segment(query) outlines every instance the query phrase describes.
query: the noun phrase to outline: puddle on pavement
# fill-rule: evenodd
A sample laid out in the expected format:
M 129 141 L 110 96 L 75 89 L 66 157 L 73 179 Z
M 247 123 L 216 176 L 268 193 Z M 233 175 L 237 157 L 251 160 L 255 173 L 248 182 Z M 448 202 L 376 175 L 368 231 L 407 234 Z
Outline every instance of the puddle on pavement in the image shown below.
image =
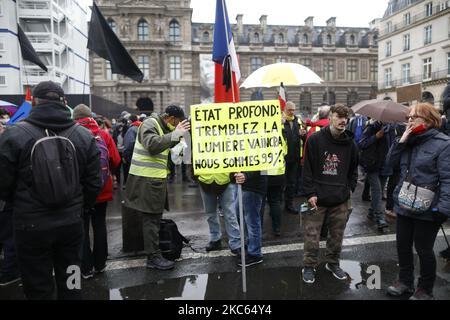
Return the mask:
M 372 273 L 367 273 L 367 269 L 372 264 L 346 260 L 341 260 L 341 268 L 345 270 L 350 277 L 347 281 L 340 281 L 336 279 L 321 265 L 318 269 L 314 285 L 307 285 L 301 280 L 301 267 L 286 267 L 269 269 L 258 267 L 247 268 L 247 294 L 242 293 L 242 280 L 240 272 L 228 273 L 220 273 L 193 275 L 179 278 L 162 280 L 152 283 L 136 286 L 110 290 L 110 300 L 134 299 L 165 300 L 237 300 L 244 299 L 267 300 L 292 299 L 332 299 L 359 298 L 363 299 L 368 290 L 365 283 Z M 379 267 L 389 272 L 396 270 L 394 261 Z M 388 282 L 392 281 L 392 276 L 382 279 Z

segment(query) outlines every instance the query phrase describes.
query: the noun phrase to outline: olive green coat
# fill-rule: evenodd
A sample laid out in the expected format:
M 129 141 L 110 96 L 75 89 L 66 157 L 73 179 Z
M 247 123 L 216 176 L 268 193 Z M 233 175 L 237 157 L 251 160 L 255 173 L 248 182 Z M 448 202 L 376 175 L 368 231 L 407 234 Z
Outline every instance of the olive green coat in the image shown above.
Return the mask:
M 125 195 L 125 206 L 144 213 L 151 214 L 162 214 L 165 208 L 168 209 L 167 194 L 167 179 L 150 178 L 132 175 L 130 172 L 127 181 Z M 152 120 L 146 119 L 141 125 L 138 130 L 136 138 L 152 156 L 160 153 L 167 149 L 172 147 L 179 143 L 179 139 L 172 141 L 172 134 L 163 120 L 159 115 L 152 114 L 151 118 L 156 119 L 164 132 L 164 136 L 160 136 L 157 128 Z

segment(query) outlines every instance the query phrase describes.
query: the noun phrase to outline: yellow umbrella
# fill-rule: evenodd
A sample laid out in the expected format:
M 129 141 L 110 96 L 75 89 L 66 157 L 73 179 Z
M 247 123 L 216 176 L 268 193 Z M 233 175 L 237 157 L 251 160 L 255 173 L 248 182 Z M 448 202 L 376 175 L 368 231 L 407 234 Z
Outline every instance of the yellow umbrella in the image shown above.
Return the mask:
M 248 76 L 241 86 L 243 88 L 256 88 L 265 87 L 267 88 L 279 86 L 282 82 L 284 86 L 298 86 L 306 84 L 319 84 L 324 81 L 315 73 L 310 69 L 300 64 L 288 63 L 277 63 L 261 67 Z

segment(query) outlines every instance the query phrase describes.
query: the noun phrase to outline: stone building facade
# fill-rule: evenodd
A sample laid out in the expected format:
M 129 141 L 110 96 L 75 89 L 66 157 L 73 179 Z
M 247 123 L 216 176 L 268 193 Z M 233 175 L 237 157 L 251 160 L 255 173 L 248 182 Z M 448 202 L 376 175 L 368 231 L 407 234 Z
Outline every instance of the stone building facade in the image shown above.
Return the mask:
M 188 112 L 189 105 L 201 103 L 200 66 L 200 56 L 211 55 L 214 23 L 195 23 L 191 21 L 192 11 L 189 0 L 149 0 L 101 0 L 96 2 L 105 17 L 145 75 L 145 79 L 141 84 L 119 75 L 111 75 L 108 63 L 94 54 L 90 58 L 92 92 L 105 98 L 131 107 L 143 105 L 153 105 L 155 111 L 160 111 L 171 102 L 184 106 Z M 352 105 L 358 101 L 376 97 L 377 87 L 378 49 L 376 28 L 354 28 L 340 27 L 336 25 L 336 18 L 330 18 L 325 26 L 315 26 L 313 17 L 306 18 L 304 25 L 295 26 L 267 25 L 267 16 L 261 16 L 259 25 L 244 25 L 242 15 L 238 15 L 232 28 L 243 81 L 251 72 L 264 65 L 279 62 L 291 62 L 306 65 L 316 72 L 324 81 L 323 85 L 286 88 L 288 98 L 300 106 L 299 111 L 305 114 L 314 113 L 316 108 L 323 103 L 343 103 Z M 264 89 L 260 92 L 256 89 L 241 89 L 241 101 L 259 98 L 270 99 L 276 98 L 278 88 Z

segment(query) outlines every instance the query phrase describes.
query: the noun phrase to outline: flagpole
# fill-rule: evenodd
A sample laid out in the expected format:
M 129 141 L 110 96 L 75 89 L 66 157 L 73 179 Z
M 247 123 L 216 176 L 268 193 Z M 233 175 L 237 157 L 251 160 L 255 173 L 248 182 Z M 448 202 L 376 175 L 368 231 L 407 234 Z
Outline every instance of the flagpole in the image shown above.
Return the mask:
M 23 94 L 22 89 L 23 89 L 22 80 L 22 72 L 26 70 L 22 70 L 23 67 L 21 50 L 19 38 L 18 33 L 19 19 L 18 14 L 19 10 L 18 7 L 19 5 L 17 0 L 16 5 L 16 11 L 17 31 L 17 40 L 18 50 L 18 54 L 19 60 L 18 58 L 19 66 L 19 94 Z M 28 80 L 27 83 L 28 85 Z
M 239 222 L 240 227 L 241 247 L 241 259 L 242 281 L 243 294 L 247 292 L 246 279 L 246 271 L 245 248 L 245 238 L 244 227 L 243 206 L 243 202 L 242 185 L 238 183 L 238 199 L 240 223 Z M 224 0 L 220 0 L 222 1 L 222 9 L 224 21 L 226 39 L 227 45 L 228 53 L 230 53 L 230 46 L 229 42 L 227 21 L 225 11 L 225 5 Z M 232 66 L 230 66 L 231 72 L 230 72 L 233 103 L 236 103 L 236 100 L 234 90 L 233 77 Z M 231 24 L 230 27 L 231 30 Z

